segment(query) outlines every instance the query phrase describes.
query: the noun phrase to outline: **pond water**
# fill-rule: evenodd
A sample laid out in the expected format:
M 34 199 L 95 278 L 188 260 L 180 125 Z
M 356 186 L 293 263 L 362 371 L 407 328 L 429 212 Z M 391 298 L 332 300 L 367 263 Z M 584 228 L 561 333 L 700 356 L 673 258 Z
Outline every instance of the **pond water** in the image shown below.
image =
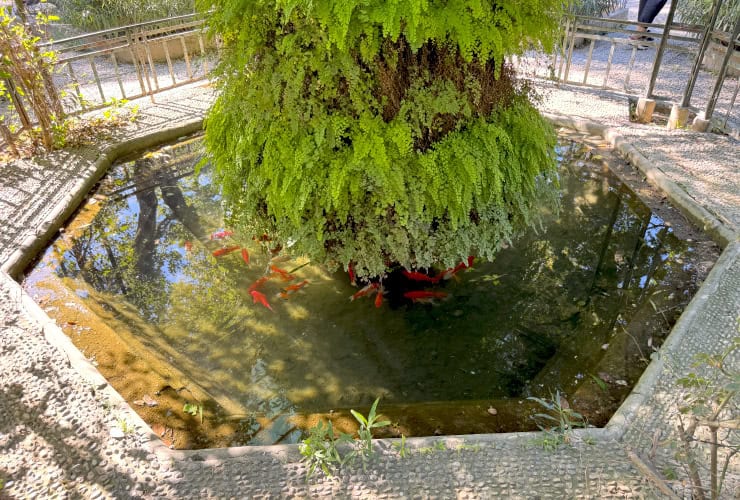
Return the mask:
M 375 297 L 348 300 L 356 291 L 345 272 L 332 273 L 301 258 L 274 253 L 270 241 L 257 235 L 237 233 L 218 239 L 225 229 L 221 198 L 207 167 L 195 174 L 201 142 L 197 138 L 151 152 L 115 166 L 63 234 L 28 275 L 24 284 L 111 382 L 167 442 L 180 448 L 296 442 L 318 418 L 330 418 L 341 428 L 353 428 L 349 408 L 365 411 L 376 397 L 381 397 L 380 410 L 393 420 L 389 435 L 455 434 L 533 429 L 532 412 L 542 410 L 527 396 L 549 397 L 557 391 L 596 425 L 604 424 L 646 365 L 648 359 L 693 293 L 694 269 L 690 262 L 693 249 L 611 174 L 588 148 L 566 140 L 559 145 L 562 210 L 543 214 L 543 225 L 514 241 L 493 263 L 477 262 L 454 278 L 426 288 L 447 294 L 428 303 L 412 303 L 396 295 L 376 308 Z M 272 310 L 252 300 L 248 287 L 271 272 L 270 265 L 294 274 L 292 282 L 273 277 L 260 286 Z M 212 252 L 229 247 L 247 248 L 248 264 L 239 250 L 215 258 Z M 290 285 L 303 284 L 297 291 L 284 291 Z

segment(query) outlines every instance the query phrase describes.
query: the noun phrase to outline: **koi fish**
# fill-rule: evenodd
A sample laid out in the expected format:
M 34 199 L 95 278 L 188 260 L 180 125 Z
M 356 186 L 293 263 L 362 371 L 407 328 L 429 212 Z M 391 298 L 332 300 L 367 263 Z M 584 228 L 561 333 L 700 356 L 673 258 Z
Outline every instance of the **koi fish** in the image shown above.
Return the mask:
M 264 294 L 256 290 L 253 290 L 249 292 L 253 299 L 253 303 L 259 303 L 270 310 L 273 311 Z
M 249 264 L 250 260 L 249 254 L 246 248 L 242 248 L 241 250 L 241 254 L 242 258 L 247 265 Z
M 432 277 L 426 274 L 415 271 L 408 271 L 404 269 L 401 273 L 407 278 L 414 281 L 420 281 L 433 283 L 437 283 L 440 279 L 440 277 Z
M 227 247 L 218 249 L 212 252 L 213 257 L 220 257 L 228 254 L 240 249 L 240 247 L 238 246 L 233 246 L 231 247 Z
M 250 285 L 249 289 L 248 289 L 250 293 L 256 290 L 269 280 L 271 279 L 271 276 L 265 276 L 261 278 L 260 278 L 251 285 Z
M 348 266 L 348 272 L 350 280 L 350 284 L 354 286 L 355 284 L 356 286 L 356 276 L 354 272 L 351 262 Z
M 303 280 L 302 282 L 285 287 L 278 295 L 281 299 L 287 300 L 290 294 L 295 292 L 299 290 L 310 282 L 307 280 Z
M 271 258 L 270 261 L 272 263 L 279 263 L 288 261 L 292 259 L 292 257 L 288 255 L 284 255 L 280 256 L 276 256 Z
M 280 276 L 283 281 L 289 281 L 295 279 L 295 276 L 294 276 L 286 271 L 274 265 L 270 265 L 269 268 L 272 272 Z
M 271 238 L 265 233 L 260 236 L 253 236 L 253 240 L 261 242 L 271 241 Z
M 475 257 L 471 255 L 467 257 L 467 266 L 468 268 L 472 267 L 474 260 Z
M 193 244 L 189 241 L 185 241 L 184 243 L 184 247 L 187 253 L 191 253 L 192 251 Z
M 444 298 L 448 295 L 444 292 L 434 291 L 420 291 L 410 291 L 403 294 L 403 296 L 415 302 L 424 301 L 430 301 L 431 299 Z
M 224 238 L 232 236 L 234 234 L 232 231 L 225 230 L 221 231 L 215 232 L 210 235 L 210 240 L 217 240 L 224 239 Z
M 381 285 L 378 289 L 377 295 L 374 303 L 376 308 L 380 308 L 381 307 L 383 302 L 384 290 L 382 286 Z
M 307 280 L 303 280 L 302 282 L 288 286 L 283 289 L 286 292 L 294 292 L 299 290 L 303 287 L 309 283 L 309 281 Z
M 446 270 L 441 274 L 441 278 L 447 280 L 454 277 L 457 279 L 456 275 L 460 270 L 471 267 L 472 260 L 469 257 L 468 263 L 462 262 L 453 268 L 450 268 Z
M 372 293 L 378 289 L 379 285 L 378 283 L 371 283 L 366 286 L 351 296 L 349 300 L 353 301 L 361 297 L 368 295 Z

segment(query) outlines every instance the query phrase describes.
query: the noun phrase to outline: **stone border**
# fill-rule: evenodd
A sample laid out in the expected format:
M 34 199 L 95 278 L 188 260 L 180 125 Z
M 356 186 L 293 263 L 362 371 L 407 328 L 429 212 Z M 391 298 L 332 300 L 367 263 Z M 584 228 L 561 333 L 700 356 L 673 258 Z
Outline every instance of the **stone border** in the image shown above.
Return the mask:
M 735 231 L 724 224 L 690 197 L 613 128 L 586 120 L 548 113 L 542 114 L 556 125 L 602 137 L 630 161 L 654 184 L 667 194 L 670 201 L 725 249 L 719 259 L 667 338 L 660 352 L 670 352 L 677 348 L 699 312 L 706 307 L 712 293 L 718 286 L 723 273 L 740 254 L 740 239 Z M 170 450 L 143 420 L 79 350 L 56 324 L 15 281 L 19 290 L 23 306 L 41 326 L 47 342 L 64 352 L 72 366 L 89 382 L 115 405 L 120 413 L 144 434 L 144 445 L 164 460 L 187 460 L 214 463 L 239 457 L 268 455 L 282 461 L 297 461 L 301 458 L 296 444 L 261 446 L 248 446 L 191 450 Z M 22 272 L 24 268 L 52 238 L 114 161 L 124 155 L 178 138 L 202 129 L 203 120 L 198 118 L 172 128 L 157 131 L 110 145 L 103 149 L 95 162 L 83 171 L 74 187 L 39 227 L 35 234 L 27 238 L 2 267 L 2 271 L 11 275 Z M 604 428 L 579 429 L 572 432 L 576 439 L 593 438 L 601 440 L 620 440 L 626 431 L 631 419 L 648 398 L 663 371 L 664 361 L 655 355 L 631 392 Z M 462 444 L 477 444 L 518 441 L 529 442 L 539 436 L 539 432 L 505 433 L 416 437 L 406 439 L 406 444 L 411 450 L 431 446 L 441 441 L 452 447 Z M 399 439 L 374 439 L 375 448 L 388 448 Z

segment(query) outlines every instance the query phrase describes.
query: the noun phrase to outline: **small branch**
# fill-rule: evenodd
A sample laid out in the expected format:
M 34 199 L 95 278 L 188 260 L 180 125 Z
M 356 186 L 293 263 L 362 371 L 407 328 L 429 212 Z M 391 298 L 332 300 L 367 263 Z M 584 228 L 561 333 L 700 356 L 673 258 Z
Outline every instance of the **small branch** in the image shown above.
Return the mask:
M 656 485 L 661 492 L 673 500 L 678 500 L 679 498 L 667 484 L 663 478 L 648 464 L 641 459 L 634 451 L 627 449 L 626 453 L 628 457 L 633 463 L 637 469 Z

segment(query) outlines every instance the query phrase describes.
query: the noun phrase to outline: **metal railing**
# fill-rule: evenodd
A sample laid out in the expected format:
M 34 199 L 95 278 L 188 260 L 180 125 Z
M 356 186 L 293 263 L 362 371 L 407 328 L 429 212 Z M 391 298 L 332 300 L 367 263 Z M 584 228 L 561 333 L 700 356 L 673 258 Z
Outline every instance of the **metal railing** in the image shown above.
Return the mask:
M 56 55 L 52 76 L 55 87 L 62 98 L 65 114 L 74 115 L 105 107 L 117 100 L 130 100 L 158 93 L 207 78 L 217 59 L 215 44 L 206 39 L 204 33 L 205 21 L 202 16 L 192 14 L 160 20 L 130 25 L 62 39 L 40 44 L 41 51 L 53 51 Z M 28 117 L 29 109 L 23 109 L 23 96 L 13 94 L 11 86 L 11 100 L 17 113 L 24 125 L 28 121 L 35 122 L 34 117 Z
M 708 30 L 701 26 L 671 23 L 663 42 L 665 24 L 649 24 L 650 33 L 645 34 L 650 39 L 634 40 L 629 37 L 636 34 L 638 23 L 625 20 L 579 16 L 570 16 L 564 20 L 561 41 L 557 49 L 546 62 L 541 54 L 533 55 L 514 61 L 516 65 L 528 71 L 530 75 L 549 79 L 558 83 L 612 91 L 638 97 L 646 97 L 666 102 L 680 103 L 694 112 L 714 119 L 715 127 L 738 130 L 740 119 L 736 104 L 740 81 L 740 52 L 732 50 L 732 33 Z M 727 59 L 726 70 L 719 64 L 716 70 L 706 69 L 702 63 L 706 61 L 701 42 L 706 39 L 715 43 L 715 60 Z M 735 33 L 735 46 L 740 48 L 740 41 Z M 699 104 L 690 105 L 692 99 Z M 713 89 L 707 96 L 706 89 Z

